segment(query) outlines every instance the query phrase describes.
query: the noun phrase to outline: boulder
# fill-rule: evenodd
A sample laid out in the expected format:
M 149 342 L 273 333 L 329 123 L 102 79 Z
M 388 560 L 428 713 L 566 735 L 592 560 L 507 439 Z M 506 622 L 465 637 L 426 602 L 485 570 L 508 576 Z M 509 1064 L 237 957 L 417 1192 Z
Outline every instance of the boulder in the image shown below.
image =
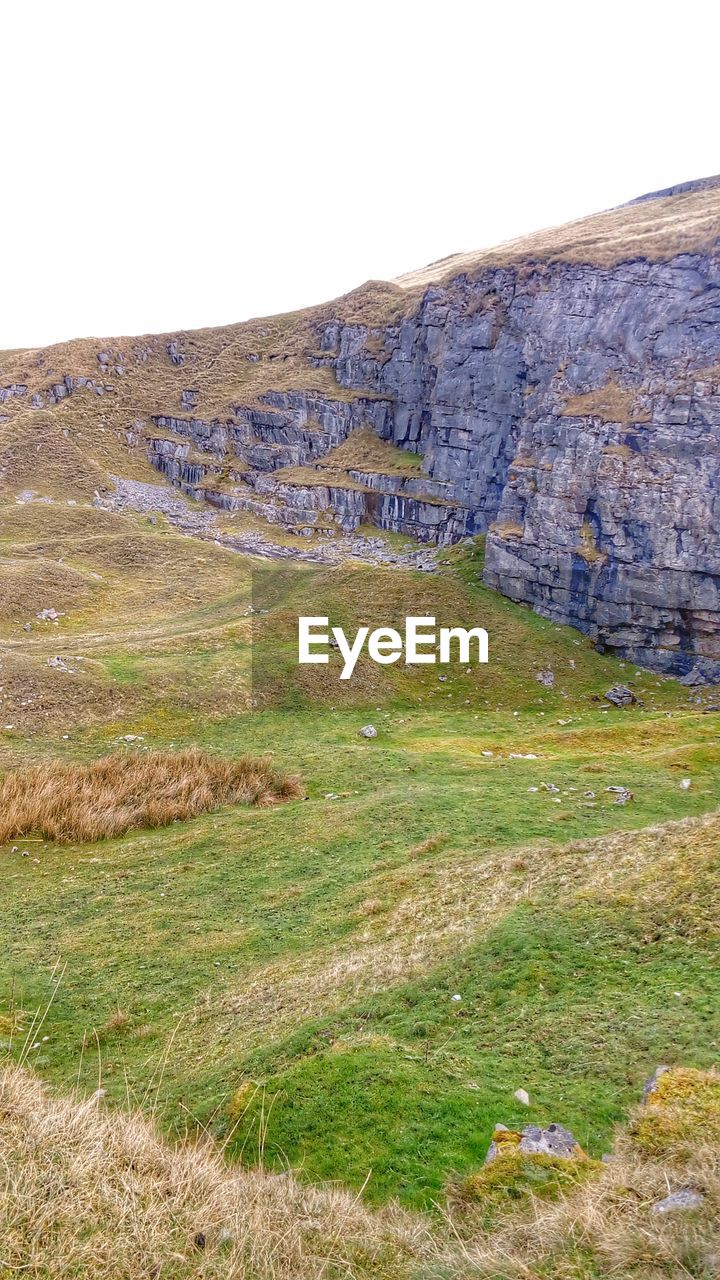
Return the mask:
M 628 688 L 622 685 L 617 685 L 612 687 L 604 694 L 604 698 L 614 706 L 621 708 L 635 704 L 638 701 L 635 694 Z
M 571 1159 L 584 1156 L 584 1152 L 570 1130 L 558 1124 L 553 1123 L 544 1128 L 534 1125 L 527 1126 L 520 1131 L 514 1131 L 501 1124 L 496 1125 L 486 1159 L 486 1163 L 490 1163 L 500 1155 L 508 1151 L 517 1150 L 525 1154 L 540 1154 L 562 1159 Z

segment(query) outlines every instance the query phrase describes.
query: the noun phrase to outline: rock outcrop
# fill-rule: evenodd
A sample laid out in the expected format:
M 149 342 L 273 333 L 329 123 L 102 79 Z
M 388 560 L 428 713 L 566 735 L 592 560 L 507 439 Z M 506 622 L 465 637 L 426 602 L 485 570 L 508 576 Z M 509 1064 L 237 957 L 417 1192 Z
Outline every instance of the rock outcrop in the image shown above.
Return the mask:
M 244 510 L 307 535 L 354 531 L 366 522 L 440 546 L 470 535 L 487 534 L 484 581 L 511 598 L 587 633 L 595 643 L 694 684 L 720 677 L 720 179 L 704 179 L 481 254 L 452 258 L 392 285 L 373 281 L 345 298 L 308 312 L 191 334 L 54 349 L 54 353 L 7 353 L 0 376 L 3 417 L 46 406 L 61 415 L 82 398 L 84 418 L 121 424 L 130 446 L 142 443 L 155 467 L 187 494 L 228 510 Z M 368 431 L 414 465 L 336 455 L 358 431 Z
M 392 441 L 421 453 L 430 479 L 449 485 L 449 497 L 470 511 L 468 532 L 488 532 L 485 583 L 551 618 L 580 628 L 596 641 L 649 666 L 684 675 L 704 658 L 720 679 L 720 257 L 685 254 L 663 263 L 625 262 L 613 267 L 561 264 L 486 271 L 427 289 L 418 314 L 383 332 L 380 356 L 367 356 L 370 334 L 357 327 L 329 327 L 323 337 L 340 384 L 368 388 L 392 398 Z

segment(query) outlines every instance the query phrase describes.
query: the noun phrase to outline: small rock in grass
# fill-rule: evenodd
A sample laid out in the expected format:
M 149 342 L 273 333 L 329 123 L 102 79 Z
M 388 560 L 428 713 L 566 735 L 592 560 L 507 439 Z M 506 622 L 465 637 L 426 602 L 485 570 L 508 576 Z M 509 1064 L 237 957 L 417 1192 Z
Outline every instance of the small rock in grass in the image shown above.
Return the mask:
M 530 1098 L 528 1092 L 522 1088 L 518 1088 L 514 1094 L 514 1098 L 526 1107 L 530 1107 Z
M 646 1081 L 643 1090 L 643 1102 L 647 1102 L 648 1099 L 656 1090 L 660 1077 L 671 1068 L 666 1065 L 661 1063 L 656 1069 L 652 1076 Z
M 690 778 L 683 778 L 680 783 L 680 788 L 685 791 L 689 790 L 692 784 Z
M 377 730 L 373 725 L 369 724 L 364 726 L 359 730 L 359 734 L 367 739 L 372 739 L 377 737 Z
M 662 1215 L 678 1211 L 690 1211 L 698 1208 L 702 1205 L 704 1198 L 700 1193 L 688 1188 L 684 1188 L 669 1195 L 651 1206 L 651 1212 L 656 1215 Z
M 613 705 L 619 708 L 626 707 L 635 704 L 638 700 L 635 694 L 626 686 L 621 685 L 617 685 L 610 688 L 604 695 L 605 699 Z
M 505 1152 L 516 1150 L 526 1154 L 540 1154 L 568 1160 L 584 1156 L 582 1149 L 570 1131 L 562 1126 L 554 1123 L 544 1128 L 534 1125 L 529 1125 L 519 1132 L 509 1130 L 503 1125 L 496 1125 L 486 1159 L 486 1165 Z
M 607 792 L 616 794 L 614 804 L 623 805 L 634 799 L 633 793 L 627 788 L 623 786 L 610 786 L 606 788 Z

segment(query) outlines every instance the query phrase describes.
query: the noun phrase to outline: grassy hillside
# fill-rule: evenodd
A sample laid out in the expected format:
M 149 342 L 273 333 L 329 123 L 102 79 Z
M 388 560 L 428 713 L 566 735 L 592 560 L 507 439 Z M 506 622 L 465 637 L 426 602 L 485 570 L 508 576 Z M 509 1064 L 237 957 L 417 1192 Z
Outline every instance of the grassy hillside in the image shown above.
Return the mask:
M 657 1060 L 708 1065 L 717 1053 L 716 819 L 701 817 L 720 805 L 718 725 L 708 697 L 596 654 L 577 633 L 554 626 L 477 585 L 482 548 L 453 552 L 436 576 L 351 565 L 334 570 L 258 564 L 140 517 L 36 504 L 4 509 L 4 549 L 20 571 L 5 601 L 0 761 L 5 768 L 198 745 L 226 759 L 272 752 L 279 768 L 300 774 L 306 798 L 269 810 L 228 807 L 177 824 L 90 844 L 52 844 L 33 834 L 2 849 L 0 1012 L 14 1043 L 52 996 L 41 1034 L 31 1034 L 30 1062 L 47 1079 L 94 1088 L 100 1075 L 112 1101 L 151 1098 L 171 1131 L 196 1122 L 227 1140 L 232 1157 L 300 1169 L 302 1178 L 341 1178 L 376 1202 L 396 1196 L 412 1207 L 431 1205 L 450 1177 L 478 1167 L 496 1121 L 562 1119 L 596 1155 Z M 483 668 L 379 668 L 365 660 L 349 685 L 338 680 L 338 666 L 296 668 L 294 653 L 297 612 L 325 612 L 347 628 L 430 611 L 443 621 L 482 623 L 490 633 L 490 664 Z M 63 571 L 44 596 L 23 595 L 23 584 L 49 560 Z M 619 679 L 631 685 L 642 704 L 617 711 L 602 696 Z M 519 1086 L 532 1095 L 529 1114 L 512 1097 Z M 38 604 L 63 614 L 57 621 L 37 621 Z M 619 806 L 613 786 L 627 787 L 634 799 Z M 357 733 L 369 721 L 379 730 L 372 742 Z M 552 688 L 536 678 L 551 669 Z
M 217 515 L 189 501 L 184 514 L 103 510 L 93 501 L 115 476 L 159 484 L 142 445 L 151 414 L 225 415 L 273 387 L 348 396 L 316 362 L 319 327 L 333 316 L 378 328 L 415 306 L 426 279 L 502 261 L 617 261 L 621 252 L 652 257 L 704 245 L 716 231 L 720 187 L 709 187 L 636 206 L 434 268 L 403 284 L 370 284 L 325 308 L 192 334 L 69 343 L 42 351 L 0 352 L 0 387 L 27 387 L 0 403 L 0 1051 L 5 1067 L 0 1114 L 0 1275 L 75 1276 L 422 1277 L 427 1280 L 470 1277 L 711 1277 L 717 1204 L 716 1076 L 691 1077 L 705 1102 L 682 1122 L 712 1121 L 691 1153 L 675 1141 L 651 1151 L 631 1132 L 613 1165 L 595 1167 L 658 1062 L 708 1072 L 718 1057 L 718 849 L 720 842 L 720 703 L 712 689 L 690 689 L 595 652 L 586 640 L 481 587 L 482 542 L 441 553 L 435 573 L 349 560 L 336 566 L 239 554 L 238 537 L 258 530 L 257 514 Z M 348 632 L 432 614 L 440 625 L 483 625 L 491 640 L 488 666 L 379 667 L 363 656 L 351 683 L 339 680 L 341 665 L 297 667 L 297 615 L 325 615 Z M 551 1169 L 552 1211 L 527 1195 L 548 1170 L 478 1175 L 496 1124 L 569 1124 L 590 1158 L 572 1189 Z M 313 470 L 284 473 L 325 483 L 336 469 L 414 477 L 422 461 L 358 430 Z M 663 1184 L 701 1186 L 708 1205 L 683 1228 L 648 1219 Z M 171 1144 L 186 1133 L 219 1141 L 226 1160 Z M 309 540 L 276 529 L 276 552 L 307 550 Z M 633 704 L 618 710 L 604 696 L 618 682 L 633 690 Z M 47 406 L 65 378 L 95 382 Z M 128 1102 L 161 1125 L 163 1139 L 139 1117 L 120 1121 Z M 615 391 L 596 411 L 631 412 Z M 109 1118 L 84 1100 L 101 1086 Z
M 394 1209 L 371 1212 L 338 1187 L 310 1188 L 289 1177 L 229 1168 L 209 1141 L 170 1147 L 148 1120 L 130 1112 L 107 1114 L 98 1092 L 87 1101 L 51 1096 L 27 1070 L 0 1069 L 0 1238 L 3 1271 L 54 1280 L 71 1275 L 103 1280 L 140 1280 L 165 1273 L 182 1280 L 338 1280 L 345 1276 L 393 1280 L 509 1280 L 523 1276 L 591 1280 L 613 1275 L 636 1279 L 716 1276 L 720 1137 L 720 1078 L 715 1072 L 667 1071 L 646 1105 L 634 1108 L 627 1128 L 619 1133 L 610 1164 L 507 1154 L 454 1188 L 447 1217 L 438 1221 Z M 695 1208 L 678 1213 L 658 1213 L 669 1192 L 687 1195 L 691 1185 Z

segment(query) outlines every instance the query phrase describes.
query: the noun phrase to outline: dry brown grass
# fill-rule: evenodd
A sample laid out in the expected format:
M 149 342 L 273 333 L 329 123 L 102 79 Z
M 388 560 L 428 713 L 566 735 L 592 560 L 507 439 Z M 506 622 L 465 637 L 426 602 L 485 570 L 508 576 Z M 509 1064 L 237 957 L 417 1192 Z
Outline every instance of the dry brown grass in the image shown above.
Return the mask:
M 598 549 L 595 543 L 593 529 L 589 523 L 583 522 L 580 531 L 580 543 L 575 549 L 575 553 L 587 563 L 591 565 L 604 565 L 607 561 L 608 557 Z
M 403 450 L 380 438 L 371 427 L 354 430 L 344 442 L 323 456 L 317 464 L 320 469 L 325 468 L 395 475 L 407 477 L 420 475 L 421 457 L 417 454 Z
M 412 847 L 408 852 L 408 858 L 413 859 L 420 858 L 440 848 L 447 838 L 444 833 L 438 833 L 428 837 L 423 841 Z
M 88 765 L 63 763 L 58 761 L 8 772 L 0 781 L 0 844 L 34 833 L 55 841 L 91 841 L 124 834 L 132 828 L 165 826 L 174 821 L 187 819 L 227 804 L 249 804 L 265 806 L 296 797 L 302 793 L 297 779 L 278 774 L 269 759 L 245 757 L 231 762 L 194 748 L 173 753 L 155 752 L 118 754 L 99 759 Z
M 35 558 L 0 558 L 0 620 L 25 621 L 35 622 L 37 613 L 46 608 L 52 608 L 66 612 L 90 599 L 95 584 L 76 570 L 43 557 L 39 556 Z
M 720 188 L 714 187 L 615 208 L 556 227 L 547 228 L 484 250 L 457 254 L 400 277 L 396 283 L 413 292 L 439 280 L 448 280 L 462 273 L 472 274 L 483 269 L 539 262 L 566 262 L 605 266 L 641 259 L 652 261 L 664 260 L 685 252 L 708 252 L 717 246 L 720 221 Z
M 23 490 L 32 490 L 44 495 L 76 499 L 92 499 L 95 489 L 102 489 L 108 486 L 107 472 L 96 463 L 79 441 L 64 433 L 55 413 L 48 411 L 26 411 L 24 414 L 0 427 L 0 491 L 14 496 Z
M 426 1236 L 422 1221 L 396 1211 L 372 1214 L 344 1189 L 301 1186 L 293 1178 L 228 1168 L 211 1145 L 184 1144 L 174 1148 L 162 1140 L 152 1124 L 136 1115 L 106 1114 L 97 1098 L 79 1102 L 51 1097 L 31 1074 L 9 1066 L 0 1075 L 0 1274 L 15 1274 L 47 1280 L 71 1277 L 105 1280 L 316 1280 L 338 1277 L 403 1276 L 425 1248 Z
M 568 397 L 562 410 L 563 416 L 581 417 L 586 416 L 595 416 L 606 422 L 613 422 L 623 424 L 649 422 L 649 414 L 645 408 L 637 404 L 638 392 L 621 386 L 611 380 L 603 387 L 586 392 L 572 395 Z

